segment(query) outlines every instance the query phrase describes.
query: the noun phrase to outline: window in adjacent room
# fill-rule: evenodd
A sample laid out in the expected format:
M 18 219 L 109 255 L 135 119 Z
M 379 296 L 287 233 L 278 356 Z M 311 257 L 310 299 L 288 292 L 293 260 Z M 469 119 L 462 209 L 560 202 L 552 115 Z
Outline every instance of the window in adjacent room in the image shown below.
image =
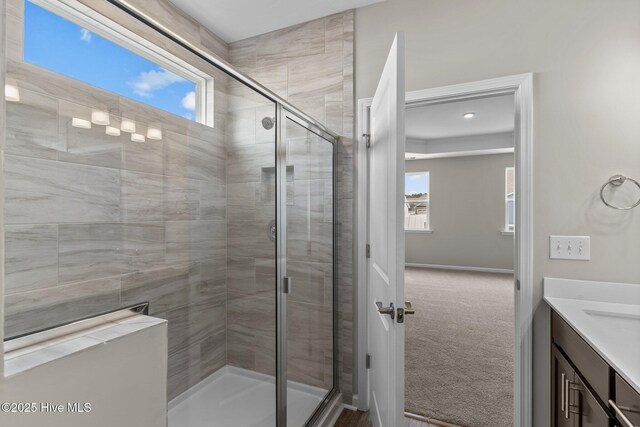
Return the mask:
M 430 230 L 430 200 L 429 191 L 430 179 L 429 172 L 415 172 L 405 174 L 405 202 L 404 206 L 405 218 L 405 230 Z
M 515 167 L 508 167 L 505 171 L 505 231 L 513 231 L 515 226 Z
M 49 0 L 25 1 L 24 18 L 24 60 L 30 63 L 162 110 L 195 121 L 213 126 L 213 111 L 205 111 L 210 103 L 206 98 L 213 95 L 212 79 L 200 71 L 129 31 L 110 22 L 105 22 L 103 17 L 96 18 L 62 3 Z

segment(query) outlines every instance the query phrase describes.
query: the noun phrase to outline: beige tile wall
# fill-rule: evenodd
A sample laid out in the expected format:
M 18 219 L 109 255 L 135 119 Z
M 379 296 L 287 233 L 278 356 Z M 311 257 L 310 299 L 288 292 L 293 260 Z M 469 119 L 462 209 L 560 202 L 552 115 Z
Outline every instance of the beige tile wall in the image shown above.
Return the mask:
M 232 82 L 229 91 L 229 113 L 226 139 L 227 149 L 227 203 L 228 207 L 227 290 L 228 310 L 227 333 L 227 364 L 275 376 L 276 322 L 276 243 L 269 238 L 268 228 L 275 219 L 276 200 L 275 195 L 275 164 L 276 158 L 275 127 L 270 130 L 264 129 L 261 124 L 262 117 L 275 117 L 275 104 L 238 82 Z
M 232 64 L 261 83 L 343 136 L 338 149 L 337 227 L 338 239 L 339 359 L 340 388 L 344 394 L 346 402 L 351 402 L 353 391 L 353 244 L 353 151 L 352 147 L 354 99 L 353 90 L 353 11 L 349 11 L 230 44 L 229 55 Z M 234 360 L 230 353 L 229 360 Z
M 295 135 L 301 132 L 296 123 L 288 122 L 286 135 L 287 157 L 293 189 L 286 206 L 287 227 L 287 275 L 291 278 L 292 288 L 288 297 L 287 312 L 287 379 L 329 390 L 333 385 L 333 323 L 332 319 L 334 302 L 333 277 L 333 197 L 332 168 L 333 148 L 330 143 L 305 130 L 303 138 Z
M 23 1 L 9 0 L 7 27 L 12 38 L 9 42 L 8 80 L 20 88 L 20 101 L 7 104 L 7 136 L 4 146 L 5 214 L 5 333 L 10 336 L 148 300 L 151 314 L 169 320 L 169 398 L 173 398 L 226 364 L 226 160 L 225 136 L 227 76 L 164 40 L 164 47 L 215 78 L 215 127 L 211 128 L 119 96 L 22 61 Z M 151 124 L 162 127 L 163 137 L 161 141 L 132 142 L 124 131 L 119 137 L 107 136 L 103 125 L 81 130 L 70 125 L 72 116 L 89 120 L 92 107 L 109 110 L 115 126 L 124 115 L 135 120 L 140 134 Z M 112 19 L 118 19 L 117 10 L 110 10 Z M 122 20 L 135 31 L 135 22 Z M 202 41 L 216 41 L 213 36 Z

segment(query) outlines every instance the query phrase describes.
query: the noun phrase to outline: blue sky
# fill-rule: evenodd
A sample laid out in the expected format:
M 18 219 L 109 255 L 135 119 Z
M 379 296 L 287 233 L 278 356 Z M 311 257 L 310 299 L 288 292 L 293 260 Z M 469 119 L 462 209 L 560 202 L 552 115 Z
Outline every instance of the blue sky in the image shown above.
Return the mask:
M 38 6 L 27 1 L 25 5 L 25 39 L 24 56 L 26 61 L 96 86 L 190 119 L 194 118 L 195 84 L 165 70 L 158 65 L 132 52 Z
M 428 193 L 429 185 L 429 174 L 422 174 L 418 175 L 405 175 L 405 195 L 415 194 L 422 193 Z

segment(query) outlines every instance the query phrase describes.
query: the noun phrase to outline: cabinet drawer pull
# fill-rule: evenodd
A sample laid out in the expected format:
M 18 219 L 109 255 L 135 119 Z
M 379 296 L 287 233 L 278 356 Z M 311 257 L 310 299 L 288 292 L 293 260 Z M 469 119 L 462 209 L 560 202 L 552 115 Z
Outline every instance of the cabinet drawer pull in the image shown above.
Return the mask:
M 565 390 L 566 380 L 566 376 L 563 372 L 561 375 L 561 411 L 564 412 L 565 408 L 565 395 L 566 391 Z
M 568 379 L 564 380 L 563 394 L 564 398 L 563 407 L 564 414 L 566 419 L 570 419 L 570 414 L 575 414 L 580 415 L 580 407 L 571 403 L 572 392 L 580 392 L 580 387 L 577 383 L 573 382 Z
M 617 406 L 613 400 L 609 400 L 608 402 L 615 412 L 616 414 L 616 418 L 626 426 L 624 427 L 637 427 L 639 426 L 634 426 L 632 422 L 628 419 L 621 409 Z

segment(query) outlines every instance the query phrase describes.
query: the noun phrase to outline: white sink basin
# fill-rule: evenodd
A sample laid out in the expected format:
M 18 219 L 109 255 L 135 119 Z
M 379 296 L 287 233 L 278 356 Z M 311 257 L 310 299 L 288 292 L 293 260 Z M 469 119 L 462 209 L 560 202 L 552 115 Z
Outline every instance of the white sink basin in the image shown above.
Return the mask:
M 549 305 L 611 366 L 640 394 L 640 333 L 640 284 L 626 284 L 606 282 L 595 282 L 561 279 L 545 278 L 544 298 Z
M 630 313 L 613 312 L 587 309 L 588 310 L 582 310 L 587 314 L 593 316 L 597 316 L 608 317 L 618 319 L 622 319 L 627 320 L 633 322 L 640 322 L 640 314 Z
M 640 313 L 630 312 L 617 312 L 592 309 L 583 309 L 584 313 L 592 317 L 594 321 L 598 323 L 600 326 L 610 330 L 615 329 L 638 336 L 638 331 L 640 331 Z

